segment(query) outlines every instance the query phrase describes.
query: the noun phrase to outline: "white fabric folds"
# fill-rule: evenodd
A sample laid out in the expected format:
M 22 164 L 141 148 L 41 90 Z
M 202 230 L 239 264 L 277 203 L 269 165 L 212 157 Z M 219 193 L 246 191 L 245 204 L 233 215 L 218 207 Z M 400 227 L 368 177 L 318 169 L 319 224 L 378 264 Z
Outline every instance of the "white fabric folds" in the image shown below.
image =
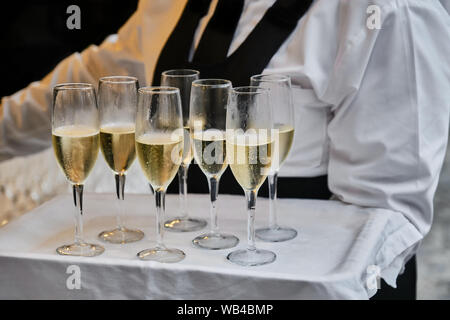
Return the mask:
M 281 224 L 295 227 L 299 232 L 299 236 L 291 241 L 280 243 L 265 243 L 257 240 L 257 247 L 272 250 L 278 255 L 274 263 L 260 267 L 246 268 L 232 264 L 224 258 L 231 250 L 208 251 L 194 248 L 190 242 L 197 233 L 165 233 L 166 245 L 184 250 L 187 256 L 182 262 L 175 264 L 166 264 L 139 261 L 136 252 L 154 245 L 155 235 L 154 224 L 155 214 L 153 197 L 149 195 L 131 195 L 127 197 L 125 225 L 142 228 L 147 235 L 141 242 L 124 245 L 103 244 L 107 250 L 103 255 L 92 258 L 83 258 L 60 256 L 54 251 L 57 246 L 71 242 L 73 234 L 73 210 L 70 195 L 63 195 L 49 202 L 5 226 L 0 233 L 0 298 L 5 299 L 367 299 L 376 292 L 370 286 L 374 270 L 393 285 L 408 252 L 421 237 L 420 233 L 399 213 L 377 209 L 363 208 L 334 201 L 328 201 L 283 199 L 279 201 L 279 219 Z M 100 242 L 95 238 L 99 232 L 114 225 L 115 208 L 112 194 L 85 196 L 85 238 L 89 241 Z M 220 195 L 219 200 L 219 225 L 221 230 L 236 234 L 241 240 L 239 247 L 243 248 L 246 244 L 246 218 L 244 197 Z M 209 218 L 208 195 L 190 195 L 191 214 Z M 66 283 L 69 276 L 66 272 L 69 265 L 79 266 L 81 273 L 81 289 L 68 290 Z M 267 223 L 267 199 L 259 198 L 257 204 L 257 227 Z M 174 215 L 178 209 L 177 196 L 170 194 L 167 198 L 167 215 Z

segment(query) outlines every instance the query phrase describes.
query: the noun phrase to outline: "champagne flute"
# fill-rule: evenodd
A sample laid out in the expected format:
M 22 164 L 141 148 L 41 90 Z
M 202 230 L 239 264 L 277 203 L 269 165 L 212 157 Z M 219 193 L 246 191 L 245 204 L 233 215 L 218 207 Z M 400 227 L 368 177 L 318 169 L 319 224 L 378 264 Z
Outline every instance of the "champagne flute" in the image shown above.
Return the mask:
M 189 124 L 189 108 L 191 87 L 192 81 L 199 79 L 199 71 L 188 69 L 176 69 L 174 70 L 164 71 L 161 76 L 161 85 L 166 86 L 177 87 L 180 91 L 182 110 L 183 115 L 184 137 L 183 159 L 178 171 L 180 206 L 179 216 L 165 222 L 164 226 L 168 231 L 183 232 L 196 231 L 205 227 L 207 223 L 205 219 L 189 217 L 187 197 L 187 179 L 189 166 L 193 158 Z
M 183 135 L 183 121 L 179 89 L 172 87 L 146 87 L 138 89 L 138 108 L 136 120 L 136 145 L 137 155 L 143 172 L 153 189 L 156 202 L 156 224 L 157 242 L 156 247 L 141 251 L 136 255 L 141 259 L 169 263 L 178 262 L 185 258 L 185 253 L 178 249 L 167 248 L 163 242 L 163 222 L 165 207 L 165 195 L 166 189 L 176 174 L 182 160 L 184 140 Z
M 81 83 L 68 83 L 55 86 L 53 92 L 52 121 L 52 144 L 57 161 L 67 179 L 73 185 L 73 195 L 75 206 L 75 240 L 73 244 L 64 245 L 55 249 L 60 255 L 83 256 L 96 256 L 104 252 L 104 248 L 100 245 L 87 243 L 83 240 L 83 225 L 82 221 L 83 211 L 83 185 L 96 161 L 99 148 L 99 127 L 98 112 L 94 88 L 91 84 Z
M 248 224 L 248 245 L 246 250 L 237 250 L 230 253 L 226 258 L 234 263 L 245 266 L 253 266 L 271 263 L 276 259 L 275 253 L 267 250 L 260 250 L 255 247 L 255 234 L 254 223 L 257 194 L 260 187 L 266 178 L 271 168 L 274 144 L 272 134 L 273 125 L 272 110 L 268 103 L 268 89 L 256 87 L 239 87 L 233 89 L 230 104 L 227 111 L 227 119 L 226 123 L 227 131 L 226 141 L 228 161 L 233 175 L 244 190 L 247 202 Z
M 292 228 L 279 226 L 277 222 L 277 180 L 279 171 L 287 157 L 291 149 L 294 137 L 294 113 L 291 88 L 291 81 L 288 76 L 276 74 L 270 75 L 256 75 L 251 77 L 251 85 L 269 89 L 269 103 L 273 110 L 274 122 L 274 131 L 275 151 L 277 155 L 276 159 L 273 163 L 271 171 L 268 177 L 269 195 L 269 226 L 256 230 L 256 237 L 264 241 L 273 242 L 286 241 L 295 238 L 298 232 Z
M 196 162 L 202 171 L 206 176 L 209 185 L 211 204 L 210 210 L 211 220 L 210 231 L 204 234 L 198 236 L 192 241 L 195 247 L 213 250 L 224 249 L 233 247 L 237 245 L 239 240 L 236 236 L 219 232 L 217 217 L 217 212 L 216 203 L 218 195 L 218 190 L 220 178 L 227 167 L 226 156 L 225 130 L 226 120 L 226 110 L 229 99 L 231 88 L 231 82 L 227 80 L 217 79 L 203 79 L 192 82 L 190 108 L 190 125 L 193 142 L 194 157 Z
M 126 228 L 121 222 L 121 215 L 123 211 L 123 206 L 125 183 L 127 170 L 132 164 L 136 156 L 135 149 L 135 120 L 137 104 L 137 97 L 138 81 L 136 77 L 122 76 L 110 76 L 99 79 L 98 99 L 100 115 L 100 142 L 101 150 L 105 160 L 109 167 L 115 175 L 116 191 L 118 212 L 116 216 L 116 228 L 111 230 L 104 231 L 99 234 L 99 238 L 104 241 L 112 243 L 118 243 L 122 244 L 137 241 L 142 239 L 144 235 L 143 231 Z

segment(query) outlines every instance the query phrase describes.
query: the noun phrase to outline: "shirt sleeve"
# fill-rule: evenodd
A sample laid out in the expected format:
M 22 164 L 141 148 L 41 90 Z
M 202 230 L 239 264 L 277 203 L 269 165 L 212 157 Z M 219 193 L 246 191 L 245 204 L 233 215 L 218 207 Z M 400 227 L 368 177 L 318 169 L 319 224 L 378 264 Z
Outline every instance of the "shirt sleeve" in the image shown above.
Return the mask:
M 440 1 L 442 5 L 450 15 L 450 0 L 440 0 Z
M 423 237 L 431 227 L 433 215 L 433 199 L 446 150 L 449 124 L 450 96 L 450 66 L 447 61 L 450 54 L 450 18 L 438 1 L 404 0 L 372 1 L 380 10 L 380 28 L 371 29 L 366 26 L 368 1 L 365 8 L 352 8 L 349 1 L 341 1 L 341 12 L 347 19 L 345 26 L 341 25 L 338 37 L 341 44 L 334 65 L 329 84 L 321 94 L 324 99 L 332 104 L 333 117 L 328 126 L 330 149 L 328 173 L 330 190 L 341 201 L 369 208 L 381 208 L 401 213 L 415 229 L 409 231 L 410 236 L 415 233 Z M 349 33 L 345 31 L 359 24 L 358 32 Z
M 145 69 L 143 65 L 141 43 L 141 12 L 139 8 L 117 33 L 106 38 L 100 46 L 91 45 L 81 53 L 75 53 L 60 62 L 53 71 L 40 81 L 34 82 L 27 87 L 10 96 L 1 98 L 0 111 L 0 161 L 14 157 L 30 154 L 45 149 L 50 145 L 51 121 L 52 87 L 59 83 L 72 82 L 87 82 L 96 85 L 99 77 L 110 75 L 133 75 L 138 77 L 140 83 L 145 83 Z

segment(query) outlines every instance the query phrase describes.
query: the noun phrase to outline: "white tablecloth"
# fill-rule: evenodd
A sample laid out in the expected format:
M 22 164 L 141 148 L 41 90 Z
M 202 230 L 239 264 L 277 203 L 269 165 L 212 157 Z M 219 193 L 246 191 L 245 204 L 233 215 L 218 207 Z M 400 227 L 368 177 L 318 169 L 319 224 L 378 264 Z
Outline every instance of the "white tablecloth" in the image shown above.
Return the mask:
M 165 232 L 166 245 L 184 250 L 186 257 L 181 263 L 167 264 L 140 261 L 136 256 L 137 251 L 154 246 L 155 234 L 155 212 L 153 195 L 128 195 L 126 202 L 127 213 L 124 219 L 126 225 L 141 228 L 146 234 L 144 239 L 135 243 L 123 245 L 103 244 L 106 250 L 101 256 L 89 258 L 58 256 L 54 250 L 58 245 L 71 243 L 73 239 L 73 207 L 71 195 L 62 195 L 0 228 L 0 298 L 39 299 L 273 299 L 366 299 L 376 292 L 367 286 L 368 279 L 378 269 L 389 284 L 395 285 L 395 280 L 412 248 L 420 241 L 420 236 L 411 224 L 400 214 L 343 204 L 337 201 L 328 201 L 285 199 L 279 201 L 279 222 L 294 227 L 299 231 L 299 236 L 291 241 L 280 243 L 265 243 L 257 240 L 257 247 L 274 251 L 277 255 L 276 261 L 269 265 L 254 267 L 243 267 L 235 265 L 225 259 L 230 250 L 209 251 L 193 248 L 190 240 L 200 232 L 180 233 Z M 85 199 L 85 238 L 90 241 L 101 242 L 95 238 L 100 231 L 115 226 L 115 207 L 113 194 L 86 194 Z M 246 247 L 246 218 L 244 197 L 219 195 L 219 225 L 221 230 L 236 234 L 241 240 L 238 248 Z M 189 195 L 190 207 L 193 215 L 209 218 L 209 195 Z M 69 265 L 78 265 L 81 272 L 81 289 L 68 289 L 66 282 L 70 274 L 66 273 Z M 267 220 L 267 199 L 259 198 L 257 204 L 257 226 L 262 226 Z M 178 196 L 169 194 L 166 199 L 167 216 L 174 216 L 178 207 Z

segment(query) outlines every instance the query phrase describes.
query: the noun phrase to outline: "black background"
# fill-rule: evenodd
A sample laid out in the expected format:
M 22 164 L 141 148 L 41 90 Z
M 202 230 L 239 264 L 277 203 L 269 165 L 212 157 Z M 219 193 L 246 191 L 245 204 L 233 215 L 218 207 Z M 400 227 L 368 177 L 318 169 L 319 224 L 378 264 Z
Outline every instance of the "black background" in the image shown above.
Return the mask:
M 137 0 L 112 1 L 102 0 L 88 0 L 80 1 L 52 0 L 16 1 L 1 1 L 0 8 L 1 15 L 0 22 L 1 33 L 0 46 L 1 53 L 0 64 L 1 76 L 0 97 L 8 96 L 25 87 L 31 82 L 42 79 L 49 72 L 63 59 L 73 53 L 81 51 L 91 44 L 100 44 L 109 35 L 117 32 L 120 27 L 124 24 L 137 8 Z M 81 13 L 81 29 L 69 30 L 66 25 L 67 18 L 71 15 L 66 13 L 67 7 L 73 4 L 79 5 Z

